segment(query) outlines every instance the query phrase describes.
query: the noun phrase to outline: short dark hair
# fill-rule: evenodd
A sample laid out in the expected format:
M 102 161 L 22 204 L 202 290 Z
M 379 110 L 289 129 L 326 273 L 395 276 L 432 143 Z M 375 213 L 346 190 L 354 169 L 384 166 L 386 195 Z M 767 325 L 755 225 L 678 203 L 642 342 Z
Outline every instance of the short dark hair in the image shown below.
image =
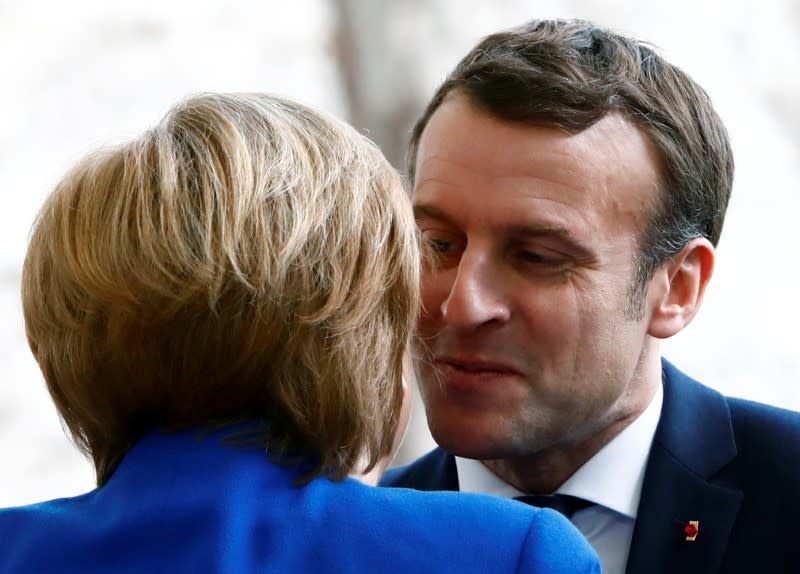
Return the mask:
M 652 46 L 581 20 L 534 20 L 524 25 L 486 37 L 465 56 L 438 89 L 411 133 L 407 166 L 410 179 L 414 181 L 418 144 L 429 119 L 451 92 L 465 96 L 472 105 L 498 119 L 515 123 L 558 128 L 570 133 L 580 133 L 611 113 L 620 113 L 643 129 L 657 149 L 661 164 L 660 196 L 641 241 L 631 296 L 631 313 L 638 316 L 647 282 L 661 263 L 677 253 L 693 237 L 703 236 L 717 245 L 732 187 L 734 164 L 728 135 L 707 94 L 687 74 L 658 55 Z

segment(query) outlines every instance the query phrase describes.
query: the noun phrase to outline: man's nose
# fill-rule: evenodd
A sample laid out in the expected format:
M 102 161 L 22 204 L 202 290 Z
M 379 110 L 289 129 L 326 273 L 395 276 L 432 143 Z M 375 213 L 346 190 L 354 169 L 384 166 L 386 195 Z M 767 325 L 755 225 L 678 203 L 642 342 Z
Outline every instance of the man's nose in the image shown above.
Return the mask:
M 448 295 L 441 305 L 441 312 L 445 322 L 454 327 L 468 329 L 492 322 L 501 323 L 508 320 L 510 313 L 508 305 L 504 297 L 502 286 L 498 280 L 498 276 L 489 259 L 466 252 L 461 258 L 456 276 Z

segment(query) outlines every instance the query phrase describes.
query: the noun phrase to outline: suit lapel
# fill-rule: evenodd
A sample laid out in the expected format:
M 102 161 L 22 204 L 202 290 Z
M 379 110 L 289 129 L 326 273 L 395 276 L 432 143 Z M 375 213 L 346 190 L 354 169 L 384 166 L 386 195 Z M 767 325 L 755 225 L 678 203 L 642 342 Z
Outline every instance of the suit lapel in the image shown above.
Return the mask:
M 648 573 L 701 572 L 708 574 L 718 572 L 741 502 L 742 492 L 714 484 L 713 477 L 737 455 L 728 407 L 724 397 L 685 376 L 665 361 L 664 366 L 664 402 L 662 414 L 648 461 L 626 572 L 630 574 Z M 688 541 L 684 530 L 691 521 L 698 521 L 698 530 L 695 541 Z

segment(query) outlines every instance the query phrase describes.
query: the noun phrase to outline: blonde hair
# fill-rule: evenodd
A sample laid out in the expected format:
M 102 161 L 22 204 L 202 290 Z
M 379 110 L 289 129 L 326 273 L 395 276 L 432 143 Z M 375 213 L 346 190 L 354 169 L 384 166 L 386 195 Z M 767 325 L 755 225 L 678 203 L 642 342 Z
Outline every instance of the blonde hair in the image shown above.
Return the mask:
M 259 437 L 271 451 L 310 455 L 316 463 L 314 472 L 338 478 L 348 474 L 365 455 L 371 467 L 391 446 L 401 404 L 402 354 L 417 312 L 419 256 L 412 212 L 399 177 L 372 143 L 345 124 L 294 102 L 263 94 L 203 94 L 176 105 L 156 127 L 130 143 L 89 155 L 67 174 L 46 201 L 33 228 L 23 272 L 22 294 L 27 336 L 55 404 L 75 443 L 94 460 L 98 484 L 105 483 L 126 451 L 144 433 L 157 428 L 189 427 L 239 419 L 267 419 L 270 428 Z

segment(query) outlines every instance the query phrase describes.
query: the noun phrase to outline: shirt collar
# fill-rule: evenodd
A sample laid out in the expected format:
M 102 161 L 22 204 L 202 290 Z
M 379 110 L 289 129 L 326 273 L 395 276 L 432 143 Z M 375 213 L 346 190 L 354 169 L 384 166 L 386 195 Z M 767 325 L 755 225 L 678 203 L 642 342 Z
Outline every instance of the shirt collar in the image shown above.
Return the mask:
M 592 457 L 557 489 L 556 493 L 574 495 L 615 511 L 635 520 L 640 497 L 644 474 L 650 449 L 660 417 L 663 398 L 662 386 L 658 385 L 655 395 L 643 413 Z M 525 494 L 503 481 L 477 460 L 455 457 L 460 490 L 466 492 L 474 492 L 507 497 L 514 497 Z

